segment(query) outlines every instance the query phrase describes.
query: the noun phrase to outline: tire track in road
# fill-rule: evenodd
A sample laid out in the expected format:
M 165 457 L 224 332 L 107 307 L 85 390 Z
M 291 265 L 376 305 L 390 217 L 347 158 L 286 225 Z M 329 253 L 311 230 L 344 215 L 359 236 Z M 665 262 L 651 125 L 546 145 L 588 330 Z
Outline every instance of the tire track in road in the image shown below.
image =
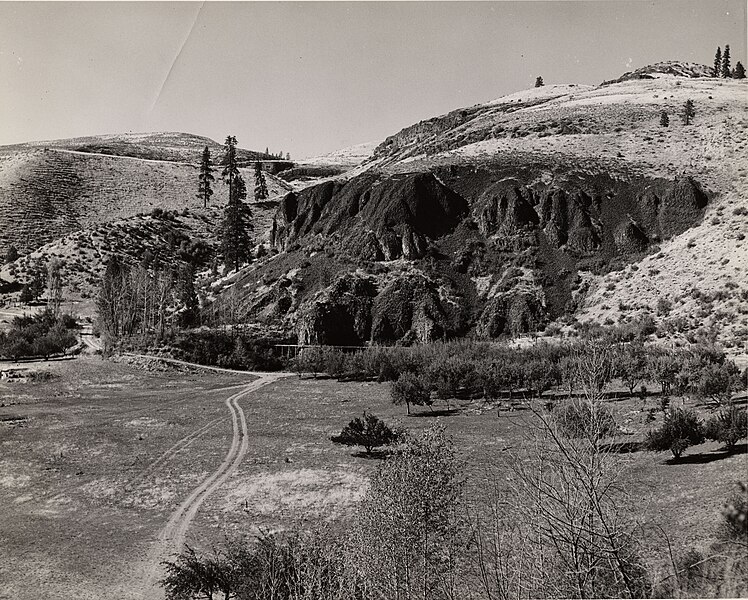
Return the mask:
M 161 562 L 181 550 L 188 530 L 199 509 L 208 497 L 222 485 L 236 471 L 248 449 L 249 442 L 246 417 L 243 410 L 239 404 L 239 400 L 262 387 L 288 375 L 284 373 L 251 373 L 259 378 L 227 398 L 224 402 L 231 414 L 233 434 L 231 444 L 225 458 L 215 471 L 206 477 L 175 510 L 159 534 L 154 547 L 151 552 L 143 584 L 143 598 L 161 597 L 157 584 L 161 569 Z
M 126 489 L 130 490 L 141 481 L 156 470 L 166 462 L 188 447 L 201 436 L 205 434 L 226 417 L 219 417 L 209 422 L 203 426 L 183 437 L 174 444 L 162 454 L 147 467 L 130 480 L 126 485 Z

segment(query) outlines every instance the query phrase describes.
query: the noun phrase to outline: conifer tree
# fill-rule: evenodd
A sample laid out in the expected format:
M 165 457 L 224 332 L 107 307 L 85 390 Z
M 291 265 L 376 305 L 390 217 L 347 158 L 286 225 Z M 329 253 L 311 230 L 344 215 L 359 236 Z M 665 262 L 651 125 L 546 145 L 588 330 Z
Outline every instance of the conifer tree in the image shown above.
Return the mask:
M 200 168 L 199 179 L 199 188 L 197 197 L 203 200 L 204 208 L 206 207 L 213 193 L 211 183 L 214 181 L 212 165 L 210 153 L 208 146 L 206 145 L 203 152 Z
M 668 127 L 669 125 L 669 118 L 667 112 L 663 110 L 662 112 L 661 110 L 660 125 L 663 127 Z
M 8 249 L 5 255 L 5 263 L 9 263 L 13 262 L 19 258 L 19 254 L 17 248 L 12 244 Z
M 692 99 L 688 99 L 684 105 L 683 114 L 683 121 L 684 125 L 690 125 L 691 121 L 695 115 L 694 103 Z
M 47 306 L 56 319 L 59 315 L 60 309 L 62 302 L 63 283 L 62 272 L 62 262 L 57 259 L 53 259 L 47 266 Z
M 544 86 L 544 82 L 542 76 L 538 76 L 535 81 L 535 86 L 536 88 Z
M 746 77 L 746 73 L 744 67 L 740 61 L 739 60 L 736 64 L 733 75 L 734 78 L 738 79 L 742 79 Z
M 721 75 L 724 78 L 728 78 L 732 75 L 731 71 L 730 56 L 730 49 L 729 45 L 726 45 L 723 54 L 722 58 Z
M 183 309 L 180 315 L 180 324 L 184 327 L 193 327 L 198 323 L 199 313 L 199 303 L 194 284 L 194 266 L 190 263 L 184 263 L 180 268 L 178 273 L 179 293 L 179 299 Z
M 713 69 L 712 74 L 713 72 L 713 77 L 719 77 L 721 72 L 722 58 L 721 48 L 718 47 L 715 55 Z
M 254 196 L 256 201 L 268 199 L 268 190 L 261 162 L 257 161 L 255 164 L 255 168 L 254 172 L 255 182 Z
M 247 196 L 246 185 L 239 171 L 236 161 L 236 137 L 228 136 L 225 143 L 226 151 L 222 176 L 229 186 L 229 200 L 224 213 L 221 245 L 225 264 L 227 268 L 237 270 L 243 264 L 249 260 L 251 241 L 249 237 L 249 232 L 252 228 L 250 207 L 244 201 Z

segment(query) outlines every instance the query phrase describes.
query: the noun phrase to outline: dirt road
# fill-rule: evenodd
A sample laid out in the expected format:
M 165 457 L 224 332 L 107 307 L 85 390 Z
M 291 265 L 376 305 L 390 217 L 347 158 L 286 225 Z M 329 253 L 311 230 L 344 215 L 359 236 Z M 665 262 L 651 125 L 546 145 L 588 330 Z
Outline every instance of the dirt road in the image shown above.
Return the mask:
M 163 597 L 163 590 L 159 587 L 158 582 L 163 573 L 162 561 L 168 559 L 180 550 L 184 544 L 189 527 L 205 500 L 225 482 L 237 469 L 248 449 L 247 420 L 239 401 L 260 388 L 290 374 L 284 373 L 249 373 L 214 367 L 203 367 L 207 369 L 253 375 L 258 379 L 241 386 L 240 390 L 227 397 L 224 402 L 231 416 L 233 432 L 232 442 L 224 459 L 214 472 L 207 476 L 182 502 L 172 514 L 166 524 L 160 532 L 143 569 L 144 577 L 140 585 L 127 590 L 127 596 L 148 599 Z M 194 441 L 214 426 L 219 420 L 215 419 L 180 440 L 149 466 L 145 471 L 151 471 L 177 453 L 183 451 Z M 174 359 L 159 359 L 167 362 L 197 368 L 202 366 Z M 145 358 L 152 358 L 145 355 L 133 355 Z

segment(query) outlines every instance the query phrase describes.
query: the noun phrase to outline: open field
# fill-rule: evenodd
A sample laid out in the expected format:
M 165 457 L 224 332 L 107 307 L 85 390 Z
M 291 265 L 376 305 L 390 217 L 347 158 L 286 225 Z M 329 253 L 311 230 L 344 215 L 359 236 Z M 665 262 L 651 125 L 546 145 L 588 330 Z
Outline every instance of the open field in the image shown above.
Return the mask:
M 140 364 L 115 363 L 92 358 L 48 364 L 52 379 L 35 383 L 0 383 L 0 552 L 0 578 L 7 598 L 157 598 L 161 595 L 148 579 L 158 562 L 176 546 L 181 527 L 189 544 L 206 546 L 230 536 L 288 527 L 306 520 L 346 518 L 379 461 L 355 456 L 349 448 L 334 446 L 328 439 L 353 417 L 368 409 L 393 424 L 417 431 L 438 418 L 455 438 L 470 491 L 485 476 L 487 467 L 501 472 L 503 462 L 520 448 L 532 420 L 529 411 L 500 412 L 477 400 L 448 415 L 427 410 L 409 416 L 389 402 L 388 384 L 288 377 L 265 383 L 250 375 L 184 370 L 145 371 Z M 625 482 L 643 525 L 663 527 L 675 548 L 706 548 L 713 540 L 722 505 L 738 479 L 744 479 L 748 463 L 745 444 L 729 457 L 713 442 L 689 449 L 680 464 L 670 464 L 669 455 L 634 452 L 623 455 Z M 657 399 L 623 398 L 609 402 L 620 424 L 633 433 L 614 440 L 633 447 L 650 425 L 644 423 L 648 408 L 657 406 Z M 246 418 L 246 437 L 232 435 L 232 412 L 226 408 L 231 397 Z M 664 561 L 665 541 L 650 537 L 649 560 Z M 204 502 L 189 502 L 202 494 Z M 183 516 L 193 511 L 194 521 Z

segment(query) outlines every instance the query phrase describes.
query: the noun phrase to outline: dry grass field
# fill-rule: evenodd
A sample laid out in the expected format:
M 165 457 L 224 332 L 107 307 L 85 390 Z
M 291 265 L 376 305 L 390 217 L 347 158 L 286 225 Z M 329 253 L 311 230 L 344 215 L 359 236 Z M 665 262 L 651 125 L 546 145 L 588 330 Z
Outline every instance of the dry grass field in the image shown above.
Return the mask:
M 220 467 L 232 444 L 232 421 L 225 400 L 255 378 L 250 375 L 172 369 L 144 370 L 142 365 L 88 358 L 42 366 L 51 376 L 50 380 L 0 384 L 0 573 L 5 596 L 16 600 L 44 598 L 155 598 L 161 596 L 147 576 L 158 561 L 159 535 L 188 495 Z M 389 422 L 416 431 L 439 419 L 455 439 L 471 494 L 490 470 L 502 477 L 502 466 L 522 445 L 532 427 L 530 410 L 501 411 L 475 400 L 448 414 L 424 410 L 407 417 L 403 408 L 390 403 L 387 383 L 349 382 L 288 376 L 252 391 L 238 400 L 247 422 L 247 447 L 240 464 L 206 497 L 187 529 L 186 542 L 204 548 L 228 537 L 275 530 L 318 519 L 339 520 L 350 514 L 378 460 L 360 457 L 350 448 L 335 446 L 328 439 L 353 417 L 368 409 Z M 713 442 L 689 449 L 680 464 L 672 464 L 668 455 L 637 451 L 621 455 L 623 479 L 638 517 L 649 533 L 647 557 L 655 563 L 665 561 L 665 540 L 654 535 L 656 525 L 669 533 L 674 548 L 706 548 L 714 539 L 722 505 L 748 467 L 745 444 L 729 457 Z M 648 409 L 658 405 L 657 399 L 622 398 L 609 401 L 619 423 L 630 433 L 613 441 L 633 448 L 652 424 L 645 423 Z

